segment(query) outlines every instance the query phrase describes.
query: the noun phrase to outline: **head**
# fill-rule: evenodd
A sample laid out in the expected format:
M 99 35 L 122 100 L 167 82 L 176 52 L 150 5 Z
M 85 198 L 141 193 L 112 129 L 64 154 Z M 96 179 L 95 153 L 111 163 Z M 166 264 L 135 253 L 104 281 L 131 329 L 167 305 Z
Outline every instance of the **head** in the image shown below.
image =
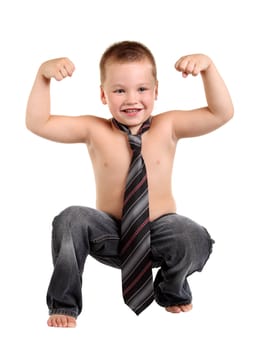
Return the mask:
M 139 125 L 151 115 L 155 101 L 157 97 L 158 87 L 156 66 L 154 58 L 149 49 L 141 43 L 133 41 L 123 41 L 114 44 L 106 49 L 100 60 L 101 99 L 104 104 L 107 104 L 113 117 L 122 123 L 131 126 Z

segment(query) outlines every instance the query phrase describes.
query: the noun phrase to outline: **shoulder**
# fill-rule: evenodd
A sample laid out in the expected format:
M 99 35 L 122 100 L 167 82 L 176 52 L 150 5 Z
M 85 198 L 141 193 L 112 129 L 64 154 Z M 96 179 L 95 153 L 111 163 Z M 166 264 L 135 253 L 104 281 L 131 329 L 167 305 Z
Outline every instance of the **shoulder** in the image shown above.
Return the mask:
M 161 113 L 160 113 L 152 117 L 152 125 L 153 129 L 157 130 L 160 132 L 164 132 L 164 131 L 172 133 L 174 132 L 174 120 L 182 120 L 186 118 L 187 118 L 187 111 L 177 110 L 171 110 Z
M 173 122 L 174 118 L 182 118 L 187 116 L 188 111 L 178 110 L 170 110 L 158 114 L 152 117 L 154 121 L 158 123 L 159 124 L 168 124 Z
M 81 116 L 78 116 L 77 119 L 79 121 L 90 131 L 94 132 L 96 130 L 111 128 L 111 120 L 106 118 L 101 117 L 92 115 L 85 115 Z
M 63 126 L 65 125 L 65 129 L 64 133 L 72 136 L 73 142 L 82 142 L 91 143 L 92 139 L 97 137 L 101 137 L 106 131 L 111 129 L 111 123 L 108 119 L 92 115 L 78 115 L 80 116 L 66 117 L 59 117 L 55 119 L 59 122 L 62 120 L 60 129 L 64 130 Z
M 216 118 L 212 116 L 212 115 L 208 109 L 204 107 L 204 108 L 195 109 L 191 110 L 172 110 L 156 115 L 153 119 L 154 122 L 152 123 L 157 130 L 161 133 L 167 132 L 171 135 L 174 140 L 187 137 L 194 137 L 198 136 L 203 135 L 214 130 L 219 126 Z

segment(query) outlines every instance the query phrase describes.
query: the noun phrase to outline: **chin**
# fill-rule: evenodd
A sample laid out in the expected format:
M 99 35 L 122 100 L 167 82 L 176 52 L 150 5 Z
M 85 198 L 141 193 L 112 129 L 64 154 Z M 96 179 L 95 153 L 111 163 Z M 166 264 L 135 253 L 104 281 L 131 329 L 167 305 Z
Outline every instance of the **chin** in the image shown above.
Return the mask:
M 121 119 L 124 120 L 124 123 L 131 126 L 139 125 L 143 123 L 148 117 L 146 116 L 142 117 L 138 116 L 127 116 Z

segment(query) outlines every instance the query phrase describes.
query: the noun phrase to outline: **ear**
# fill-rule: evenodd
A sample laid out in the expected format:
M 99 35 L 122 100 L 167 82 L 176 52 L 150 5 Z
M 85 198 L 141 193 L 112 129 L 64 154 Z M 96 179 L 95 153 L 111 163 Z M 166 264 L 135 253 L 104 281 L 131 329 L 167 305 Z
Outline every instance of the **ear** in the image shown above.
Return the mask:
M 158 96 L 158 81 L 156 81 L 155 88 L 155 100 L 157 100 Z
M 106 105 L 107 103 L 107 102 L 104 90 L 102 85 L 100 85 L 100 97 L 103 104 Z

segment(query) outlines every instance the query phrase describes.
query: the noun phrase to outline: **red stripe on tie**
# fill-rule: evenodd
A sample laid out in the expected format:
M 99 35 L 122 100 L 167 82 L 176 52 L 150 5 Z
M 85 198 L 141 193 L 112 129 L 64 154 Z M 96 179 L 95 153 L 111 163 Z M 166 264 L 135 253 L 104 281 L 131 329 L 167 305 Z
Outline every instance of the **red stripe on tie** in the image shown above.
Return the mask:
M 124 289 L 123 295 L 125 296 L 137 283 L 146 272 L 148 270 L 152 267 L 151 261 L 149 261 L 145 266 L 143 269 L 135 279 L 130 283 L 128 287 Z
M 146 219 L 137 229 L 133 234 L 128 240 L 126 244 L 124 246 L 121 251 L 121 254 L 125 254 L 124 253 L 131 244 L 135 238 L 144 227 L 149 221 L 149 218 L 146 218 Z
M 142 179 L 128 195 L 125 199 L 124 201 L 124 205 L 125 205 L 135 192 L 143 185 L 147 178 L 147 175 L 145 175 Z

